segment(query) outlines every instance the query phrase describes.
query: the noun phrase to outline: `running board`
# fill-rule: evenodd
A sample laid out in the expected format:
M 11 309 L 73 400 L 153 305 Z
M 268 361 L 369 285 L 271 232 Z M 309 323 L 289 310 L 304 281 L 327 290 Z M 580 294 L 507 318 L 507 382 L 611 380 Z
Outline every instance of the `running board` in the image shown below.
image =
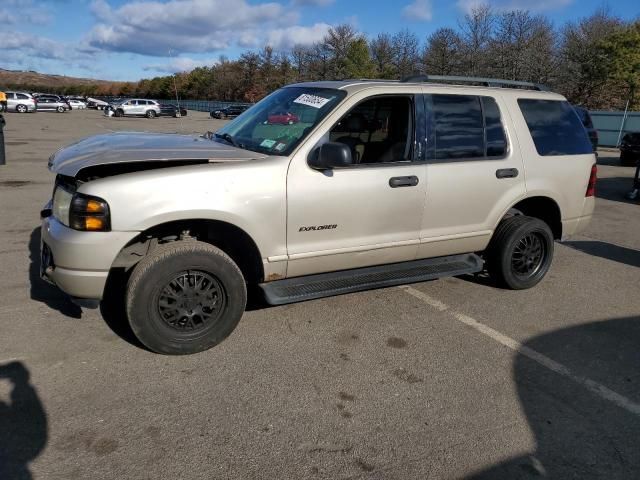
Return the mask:
M 278 305 L 343 294 L 370 289 L 421 282 L 449 276 L 454 276 L 479 272 L 483 269 L 483 260 L 475 254 L 464 254 L 383 265 L 297 277 L 260 284 L 267 302 L 272 305 Z

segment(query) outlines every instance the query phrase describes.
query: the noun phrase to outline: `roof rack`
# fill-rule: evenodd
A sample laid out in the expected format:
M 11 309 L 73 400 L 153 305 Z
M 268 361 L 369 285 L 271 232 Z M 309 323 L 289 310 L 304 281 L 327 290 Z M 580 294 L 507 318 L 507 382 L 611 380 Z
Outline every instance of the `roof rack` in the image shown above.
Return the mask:
M 477 77 L 451 76 L 431 75 L 414 75 L 403 78 L 400 82 L 404 83 L 425 82 L 431 82 L 435 83 L 442 82 L 444 83 L 449 82 L 456 84 L 466 84 L 471 83 L 489 87 L 512 88 L 518 88 L 542 91 L 550 91 L 547 86 L 530 82 L 508 80 L 500 79 Z

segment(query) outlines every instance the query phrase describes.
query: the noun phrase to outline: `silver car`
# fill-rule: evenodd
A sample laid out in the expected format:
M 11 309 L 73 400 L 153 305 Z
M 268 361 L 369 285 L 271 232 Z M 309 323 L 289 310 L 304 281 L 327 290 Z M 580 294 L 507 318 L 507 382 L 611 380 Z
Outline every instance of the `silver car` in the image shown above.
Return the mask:
M 516 290 L 534 287 L 551 269 L 555 241 L 583 231 L 590 222 L 595 206 L 596 160 L 584 126 L 566 99 L 537 85 L 491 79 L 422 76 L 402 82 L 352 80 L 295 84 L 279 89 L 212 134 L 201 137 L 174 134 L 117 132 L 91 137 L 55 152 L 47 164 L 56 177 L 52 201 L 42 211 L 41 275 L 82 304 L 96 306 L 109 290 L 108 279 L 123 287 L 119 294 L 133 333 L 149 350 L 169 354 L 196 353 L 218 344 L 232 332 L 245 310 L 248 292 L 259 287 L 268 303 L 275 305 L 358 291 L 480 272 L 485 268 L 497 285 Z M 281 111 L 293 113 L 300 120 L 293 124 L 268 121 Z M 441 84 L 435 80 L 455 81 L 457 85 Z
M 58 98 L 52 97 L 39 97 L 37 100 L 37 106 L 38 110 L 43 111 L 55 111 L 59 113 L 63 113 L 70 110 L 70 105 L 63 100 Z
M 113 116 L 119 117 L 126 116 L 144 116 L 148 118 L 153 118 L 160 115 L 161 111 L 159 103 L 153 100 L 139 99 L 130 99 L 111 106 L 114 112 Z
M 6 92 L 7 102 L 7 111 L 13 111 L 21 113 L 33 112 L 37 110 L 37 106 L 33 96 L 31 94 L 24 92 L 10 92 Z

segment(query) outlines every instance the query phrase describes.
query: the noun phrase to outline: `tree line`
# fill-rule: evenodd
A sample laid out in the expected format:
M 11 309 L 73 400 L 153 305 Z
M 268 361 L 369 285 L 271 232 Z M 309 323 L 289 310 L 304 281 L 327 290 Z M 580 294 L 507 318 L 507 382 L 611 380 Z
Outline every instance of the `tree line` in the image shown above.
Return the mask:
M 587 17 L 556 26 L 548 17 L 525 10 L 496 11 L 487 6 L 479 6 L 459 19 L 456 26 L 440 28 L 422 40 L 407 28 L 395 33 L 381 33 L 374 37 L 368 38 L 351 25 L 345 24 L 331 28 L 322 41 L 309 46 L 297 46 L 286 52 L 279 52 L 268 46 L 258 51 L 247 51 L 234 61 L 222 55 L 216 64 L 196 68 L 191 71 L 126 83 L 118 82 L 77 88 L 78 93 L 99 95 L 134 96 L 165 99 L 179 97 L 186 99 L 255 102 L 277 88 L 293 82 L 355 78 L 374 78 L 397 79 L 414 74 L 475 76 L 527 81 L 544 84 L 565 95 L 572 103 L 592 109 L 623 109 L 629 99 L 632 109 L 638 105 L 635 99 L 640 81 L 640 20 L 627 22 L 613 15 L 604 7 Z

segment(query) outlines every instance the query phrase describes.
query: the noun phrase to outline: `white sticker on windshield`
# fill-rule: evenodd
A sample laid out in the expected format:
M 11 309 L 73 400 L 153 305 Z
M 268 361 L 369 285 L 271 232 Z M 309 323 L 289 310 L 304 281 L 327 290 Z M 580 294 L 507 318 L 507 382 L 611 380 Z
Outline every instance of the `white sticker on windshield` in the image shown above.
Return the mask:
M 324 106 L 330 99 L 325 98 L 314 95 L 308 94 L 302 94 L 292 102 L 313 107 L 318 109 Z
M 261 147 L 272 148 L 276 143 L 276 141 L 274 140 L 268 139 L 264 139 L 260 144 Z

